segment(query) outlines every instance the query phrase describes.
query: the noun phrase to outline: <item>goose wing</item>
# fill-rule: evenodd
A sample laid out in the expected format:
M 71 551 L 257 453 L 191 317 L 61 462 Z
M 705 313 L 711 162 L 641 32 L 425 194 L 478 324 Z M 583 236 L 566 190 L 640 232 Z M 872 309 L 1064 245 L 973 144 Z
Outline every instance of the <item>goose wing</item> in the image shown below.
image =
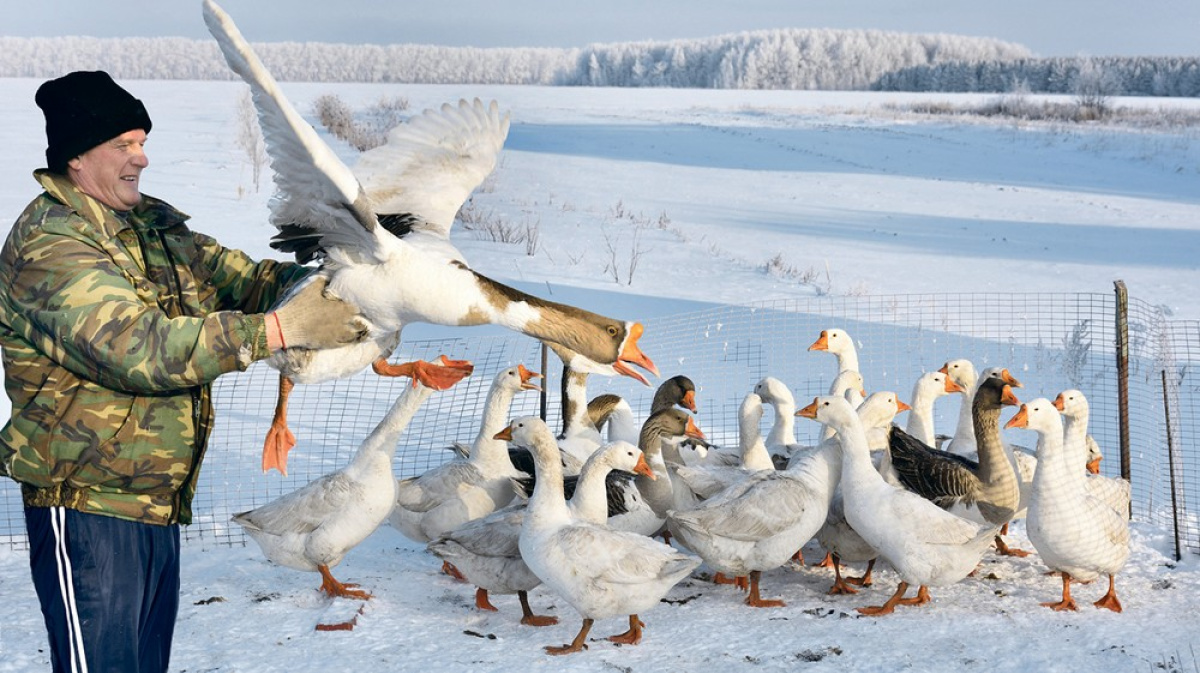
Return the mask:
M 281 230 L 275 238 L 285 241 L 282 245 L 272 243 L 279 249 L 296 253 L 300 262 L 315 258 L 317 250 L 335 247 L 356 252 L 377 262 L 383 259 L 379 238 L 379 223 L 362 187 L 354 174 L 295 109 L 228 15 L 213 0 L 205 0 L 203 11 L 206 24 L 219 45 L 230 68 L 249 84 L 272 165 L 277 192 L 272 204 L 272 223 Z M 296 244 L 297 237 L 307 242 L 303 245 Z
M 903 486 L 945 508 L 959 502 L 969 504 L 977 490 L 979 481 L 977 476 L 978 466 L 976 462 L 958 455 L 928 447 L 896 426 L 892 426 L 888 438 L 892 465 Z
M 509 129 L 509 113 L 501 114 L 495 100 L 486 105 L 477 98 L 472 101 L 460 100 L 456 106 L 446 103 L 438 110 L 427 110 L 391 130 L 386 143 L 362 154 L 353 169 L 372 201 L 377 212 L 389 214 L 383 219 L 401 218 L 408 229 L 425 232 L 447 239 L 456 214 L 471 193 L 493 169 Z

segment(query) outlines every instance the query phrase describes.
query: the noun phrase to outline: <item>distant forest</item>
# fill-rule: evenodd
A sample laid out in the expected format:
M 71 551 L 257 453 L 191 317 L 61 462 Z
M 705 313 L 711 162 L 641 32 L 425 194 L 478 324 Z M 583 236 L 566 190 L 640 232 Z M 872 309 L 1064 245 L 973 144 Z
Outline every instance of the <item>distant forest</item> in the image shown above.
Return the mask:
M 1038 93 L 1075 93 L 1082 78 L 1102 85 L 1111 95 L 1200 96 L 1200 58 L 1158 57 L 1034 58 L 1024 46 L 987 38 L 861 30 L 785 29 L 739 33 L 703 39 L 592 45 L 582 48 L 476 48 L 402 44 L 381 46 L 316 43 L 262 43 L 253 46 L 276 77 L 285 81 L 519 84 L 570 86 L 665 87 L 759 89 L 1007 92 L 1018 89 Z M 105 69 L 119 79 L 234 79 L 213 41 L 178 38 L 34 38 L 0 37 L 0 77 L 51 78 L 73 70 Z

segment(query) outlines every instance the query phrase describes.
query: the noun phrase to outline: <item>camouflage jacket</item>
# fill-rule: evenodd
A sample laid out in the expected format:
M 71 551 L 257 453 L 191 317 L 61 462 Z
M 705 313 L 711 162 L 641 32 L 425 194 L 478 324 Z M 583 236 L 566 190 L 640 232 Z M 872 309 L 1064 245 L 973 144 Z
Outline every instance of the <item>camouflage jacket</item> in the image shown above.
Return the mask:
M 129 214 L 120 214 L 75 189 L 67 178 L 39 170 L 34 175 L 46 191 L 33 200 L 15 223 L 0 254 L 0 332 L 6 388 L 13 415 L 0 432 L 0 473 L 20 482 L 26 506 L 58 506 L 155 524 L 190 523 L 191 502 L 213 420 L 210 385 L 220 374 L 245 368 L 268 355 L 263 314 L 283 287 L 308 271 L 297 264 L 257 261 L 185 226 L 187 216 L 149 195 Z

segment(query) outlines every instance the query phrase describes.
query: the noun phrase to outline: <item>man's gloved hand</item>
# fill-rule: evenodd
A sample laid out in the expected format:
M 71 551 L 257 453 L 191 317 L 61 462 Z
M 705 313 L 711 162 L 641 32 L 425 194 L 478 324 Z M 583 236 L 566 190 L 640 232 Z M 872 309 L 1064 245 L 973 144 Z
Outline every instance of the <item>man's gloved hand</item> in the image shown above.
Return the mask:
M 369 324 L 356 307 L 339 299 L 327 296 L 324 291 L 327 285 L 327 277 L 318 277 L 303 288 L 283 306 L 266 315 L 268 346 L 272 351 L 281 348 L 297 348 L 316 349 L 333 348 L 359 342 L 367 337 Z

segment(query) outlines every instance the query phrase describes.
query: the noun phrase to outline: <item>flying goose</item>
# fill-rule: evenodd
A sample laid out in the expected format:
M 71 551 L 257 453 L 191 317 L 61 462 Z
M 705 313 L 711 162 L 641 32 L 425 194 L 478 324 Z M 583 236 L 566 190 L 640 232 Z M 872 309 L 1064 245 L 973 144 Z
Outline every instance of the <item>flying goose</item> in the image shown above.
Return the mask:
M 456 212 L 474 188 L 491 172 L 509 129 L 509 117 L 494 103 L 462 102 L 419 114 L 390 132 L 387 143 L 362 154 L 352 172 L 290 103 L 229 16 L 214 1 L 204 0 L 204 18 L 231 68 L 250 85 L 271 160 L 277 191 L 270 220 L 278 229 L 271 246 L 295 254 L 298 262 L 321 261 L 317 276 L 327 278 L 327 292 L 356 305 L 374 328 L 365 342 L 327 350 L 283 349 L 268 361 L 281 372 L 281 398 L 264 446 L 263 471 L 276 467 L 286 473 L 286 453 L 295 442 L 286 426 L 286 401 L 291 383 L 313 383 L 352 375 L 373 364 L 376 372 L 386 375 L 411 375 L 429 387 L 444 388 L 454 383 L 437 370 L 388 364 L 386 359 L 398 345 L 403 326 L 414 321 L 456 326 L 498 324 L 534 337 L 567 345 L 582 357 L 640 379 L 630 365 L 637 365 L 657 375 L 657 369 L 636 344 L 644 329 L 640 323 L 615 320 L 581 309 L 540 299 L 473 272 L 448 237 Z

